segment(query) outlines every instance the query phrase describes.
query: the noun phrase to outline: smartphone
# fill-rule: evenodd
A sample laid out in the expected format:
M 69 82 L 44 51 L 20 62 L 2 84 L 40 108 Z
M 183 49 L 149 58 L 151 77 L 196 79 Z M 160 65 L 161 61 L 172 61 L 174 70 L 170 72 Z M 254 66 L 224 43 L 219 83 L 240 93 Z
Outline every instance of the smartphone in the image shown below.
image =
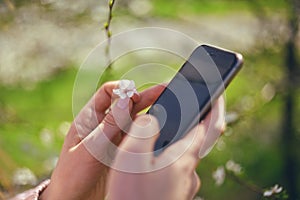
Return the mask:
M 243 61 L 242 55 L 231 51 L 208 45 L 201 45 L 194 50 L 189 58 L 178 71 L 155 102 L 150 108 L 147 113 L 151 114 L 157 118 L 160 126 L 160 135 L 155 144 L 154 149 L 154 155 L 158 155 L 166 148 L 183 137 L 195 126 L 202 120 L 209 111 L 215 101 L 222 93 L 240 69 L 241 69 Z

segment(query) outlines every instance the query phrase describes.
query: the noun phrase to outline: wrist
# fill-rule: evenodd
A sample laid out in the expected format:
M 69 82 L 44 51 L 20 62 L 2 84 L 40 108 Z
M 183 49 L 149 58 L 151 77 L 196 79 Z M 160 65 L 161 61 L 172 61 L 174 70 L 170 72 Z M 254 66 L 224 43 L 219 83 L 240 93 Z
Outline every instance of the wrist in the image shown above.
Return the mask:
M 50 181 L 49 179 L 44 181 L 34 188 L 19 194 L 12 198 L 10 199 L 13 200 L 19 200 L 24 199 L 37 200 L 41 199 L 40 196 L 47 187 L 49 185 Z

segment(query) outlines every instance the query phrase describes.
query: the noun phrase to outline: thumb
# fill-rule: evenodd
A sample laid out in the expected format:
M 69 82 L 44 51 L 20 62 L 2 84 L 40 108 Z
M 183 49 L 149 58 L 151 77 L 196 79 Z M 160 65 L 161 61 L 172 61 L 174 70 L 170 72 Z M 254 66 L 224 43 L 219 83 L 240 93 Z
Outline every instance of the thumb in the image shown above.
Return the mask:
M 154 157 L 153 152 L 153 147 L 159 132 L 159 126 L 156 118 L 150 115 L 141 115 L 134 121 L 128 134 L 123 140 L 119 147 L 114 163 L 113 168 L 121 171 L 133 173 L 141 173 L 148 172 L 152 170 L 152 161 Z
M 134 153 L 144 153 L 153 152 L 154 145 L 157 138 L 159 134 L 159 125 L 157 120 L 154 116 L 146 114 L 140 116 L 136 118 L 134 122 L 132 123 L 131 128 L 121 147 L 125 150 Z
M 132 123 L 131 113 L 133 105 L 133 103 L 131 99 L 127 98 L 123 99 L 119 99 L 111 106 L 111 110 L 109 111 L 101 123 L 104 127 L 105 128 L 104 132 L 106 132 L 108 138 L 110 138 L 110 139 L 117 133 L 121 130 L 125 131 L 123 132 L 129 132 L 125 130 L 127 123 L 128 125 L 131 121 Z

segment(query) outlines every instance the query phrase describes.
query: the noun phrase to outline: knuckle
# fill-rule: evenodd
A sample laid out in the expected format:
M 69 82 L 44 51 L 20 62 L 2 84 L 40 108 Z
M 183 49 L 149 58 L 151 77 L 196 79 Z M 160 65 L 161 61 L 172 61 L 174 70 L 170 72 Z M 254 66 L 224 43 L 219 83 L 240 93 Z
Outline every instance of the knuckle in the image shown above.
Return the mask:
M 111 126 L 115 126 L 116 125 L 114 117 L 112 113 L 113 112 L 109 112 L 106 116 L 103 121 L 104 124 Z

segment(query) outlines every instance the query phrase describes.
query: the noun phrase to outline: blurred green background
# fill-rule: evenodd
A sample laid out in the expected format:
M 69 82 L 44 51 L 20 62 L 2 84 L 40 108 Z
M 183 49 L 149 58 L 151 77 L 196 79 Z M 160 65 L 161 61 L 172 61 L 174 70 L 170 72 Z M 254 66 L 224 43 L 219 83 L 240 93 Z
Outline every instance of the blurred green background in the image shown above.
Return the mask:
M 202 160 L 197 170 L 201 178 L 202 184 L 197 199 L 263 199 L 262 194 L 255 191 L 257 187 L 265 189 L 277 184 L 283 187 L 289 195 L 290 199 L 299 199 L 300 185 L 300 153 L 299 149 L 300 133 L 300 97 L 299 92 L 300 76 L 299 51 L 300 43 L 298 30 L 300 11 L 300 3 L 296 0 L 175 0 L 170 1 L 150 0 L 117 0 L 111 25 L 113 35 L 132 28 L 152 26 L 171 28 L 186 34 L 200 42 L 208 43 L 237 51 L 244 55 L 245 64 L 241 72 L 226 91 L 227 118 L 228 124 L 226 131 L 210 154 Z M 102 25 L 107 21 L 108 7 L 106 1 L 82 0 L 73 1 L 69 0 L 32 0 L 28 1 L 14 0 L 1 0 L 0 5 L 0 185 L 0 199 L 27 188 L 50 176 L 58 157 L 66 133 L 73 119 L 72 108 L 72 94 L 73 86 L 79 66 L 90 51 L 100 42 L 106 39 Z M 224 183 L 218 186 L 212 176 L 213 172 L 220 166 L 224 166 L 230 159 L 242 166 L 242 174 L 235 176 L 227 173 Z M 124 69 L 129 70 L 137 64 L 135 59 L 122 59 L 122 62 L 116 61 L 109 76 L 103 78 L 107 80 L 113 80 L 122 76 Z M 182 64 L 166 57 L 163 63 L 177 69 Z M 162 74 L 167 81 L 172 74 Z

